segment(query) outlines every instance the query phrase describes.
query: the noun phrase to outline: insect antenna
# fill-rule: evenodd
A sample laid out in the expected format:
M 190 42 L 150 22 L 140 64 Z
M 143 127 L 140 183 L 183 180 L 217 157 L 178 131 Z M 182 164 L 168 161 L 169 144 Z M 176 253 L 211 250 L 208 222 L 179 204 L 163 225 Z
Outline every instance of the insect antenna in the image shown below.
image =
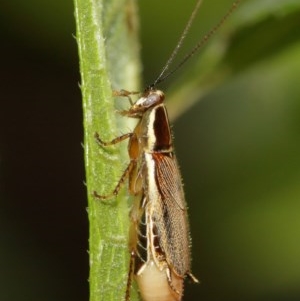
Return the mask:
M 181 47 L 184 40 L 189 31 L 193 21 L 199 9 L 202 2 L 202 0 L 198 0 L 194 9 L 187 23 L 185 28 L 180 37 L 178 42 L 175 47 L 168 60 L 162 69 L 161 72 L 153 84 L 149 85 L 149 88 L 152 88 L 157 84 L 163 80 L 160 79 L 162 79 L 165 73 L 168 69 L 172 62 L 176 56 L 178 52 Z
M 214 35 L 223 24 L 233 12 L 237 7 L 240 2 L 240 0 L 235 1 L 227 12 L 217 24 L 196 44 L 192 50 L 188 52 L 177 66 L 172 70 L 169 73 L 165 74 L 178 52 L 181 47 L 184 40 L 189 30 L 199 8 L 202 0 L 198 0 L 196 5 L 190 18 L 179 40 L 170 57 L 165 65 L 162 69 L 161 73 L 153 83 L 146 88 L 146 90 L 152 89 L 158 84 L 162 82 L 174 73 L 189 59 L 201 48 L 205 45 L 208 40 Z

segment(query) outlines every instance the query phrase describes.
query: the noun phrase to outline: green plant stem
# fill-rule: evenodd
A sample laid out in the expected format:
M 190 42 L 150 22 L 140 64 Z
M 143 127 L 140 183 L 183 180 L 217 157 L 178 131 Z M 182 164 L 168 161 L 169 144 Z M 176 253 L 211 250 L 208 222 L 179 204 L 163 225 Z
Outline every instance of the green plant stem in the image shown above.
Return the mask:
M 94 136 L 95 132 L 99 133 L 102 140 L 109 141 L 128 129 L 126 119 L 116 115 L 115 101 L 112 97 L 112 89 L 120 89 L 137 90 L 140 70 L 137 39 L 137 20 L 134 0 L 74 0 L 77 31 L 76 35 L 79 51 L 81 79 L 81 87 L 83 99 L 84 141 L 87 192 L 88 196 L 88 211 L 90 235 L 89 239 L 90 273 L 89 281 L 90 285 L 90 301 L 97 301 L 124 300 L 129 262 L 129 254 L 127 245 L 129 224 L 128 209 L 128 194 L 124 188 L 117 197 L 102 203 L 93 197 L 93 191 L 103 195 L 111 194 L 128 161 L 128 156 L 126 150 L 126 142 L 119 145 L 104 148 L 97 145 Z M 135 301 L 135 295 L 130 299 Z

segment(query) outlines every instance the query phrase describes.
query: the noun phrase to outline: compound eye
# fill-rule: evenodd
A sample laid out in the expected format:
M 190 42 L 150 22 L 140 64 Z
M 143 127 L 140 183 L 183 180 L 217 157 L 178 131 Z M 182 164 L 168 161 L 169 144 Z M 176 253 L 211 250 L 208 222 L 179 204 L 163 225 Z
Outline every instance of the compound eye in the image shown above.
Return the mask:
M 146 99 L 144 103 L 144 104 L 145 107 L 149 107 L 155 104 L 159 101 L 159 96 L 156 94 L 150 94 Z
M 148 95 L 143 103 L 143 106 L 148 108 L 152 106 L 156 105 L 162 102 L 163 100 L 164 99 L 162 94 L 155 92 L 153 93 L 151 93 Z

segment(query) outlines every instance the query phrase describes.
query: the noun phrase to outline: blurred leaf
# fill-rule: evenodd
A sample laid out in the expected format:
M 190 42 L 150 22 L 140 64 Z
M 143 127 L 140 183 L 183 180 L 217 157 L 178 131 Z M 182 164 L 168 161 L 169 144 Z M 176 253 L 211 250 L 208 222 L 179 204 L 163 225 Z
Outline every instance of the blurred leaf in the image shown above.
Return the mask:
M 182 73 L 179 73 L 178 79 L 176 80 L 168 100 L 172 104 L 169 108 L 170 119 L 174 119 L 182 113 L 221 83 L 227 80 L 234 75 L 248 68 L 252 68 L 256 64 L 263 60 L 268 59 L 278 54 L 299 41 L 300 13 L 300 5 L 295 1 L 279 2 L 273 7 L 269 1 L 248 1 L 240 5 L 220 31 L 208 44 L 199 56 L 195 63 Z M 268 11 L 268 7 L 272 9 Z
M 300 25 L 300 4 L 296 5 L 296 1 L 270 1 L 252 1 L 240 6 L 240 10 L 237 14 L 232 23 L 233 34 L 228 45 L 227 52 L 223 58 L 224 64 L 229 65 L 233 72 L 237 72 L 252 65 L 260 60 L 269 59 L 271 55 L 275 55 L 289 46 L 299 39 L 298 29 Z

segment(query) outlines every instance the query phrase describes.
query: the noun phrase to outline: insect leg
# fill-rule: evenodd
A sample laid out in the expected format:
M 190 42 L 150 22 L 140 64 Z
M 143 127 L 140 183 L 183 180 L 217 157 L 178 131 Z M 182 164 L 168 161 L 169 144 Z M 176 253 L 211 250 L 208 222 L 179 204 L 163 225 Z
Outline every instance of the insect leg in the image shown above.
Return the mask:
M 131 251 L 130 257 L 130 261 L 129 266 L 128 275 L 126 289 L 125 297 L 125 301 L 130 301 L 130 291 L 131 287 L 132 279 L 133 270 L 135 257 L 136 255 L 134 251 Z
M 123 173 L 118 183 L 112 193 L 108 195 L 99 195 L 95 190 L 93 193 L 94 197 L 102 200 L 109 199 L 114 197 L 118 195 L 120 189 L 131 172 L 134 167 L 136 163 L 134 160 L 131 160 L 129 164 Z
M 133 133 L 128 133 L 115 138 L 112 140 L 108 142 L 105 142 L 100 138 L 98 133 L 96 132 L 94 135 L 95 138 L 97 143 L 101 146 L 106 146 L 113 145 L 119 143 L 124 140 L 132 137 Z
M 127 97 L 132 107 L 133 103 L 132 100 L 130 96 L 131 95 L 141 94 L 139 93 L 141 92 L 131 91 L 130 91 L 124 90 L 123 89 L 119 91 L 113 91 L 113 96 L 126 97 Z

